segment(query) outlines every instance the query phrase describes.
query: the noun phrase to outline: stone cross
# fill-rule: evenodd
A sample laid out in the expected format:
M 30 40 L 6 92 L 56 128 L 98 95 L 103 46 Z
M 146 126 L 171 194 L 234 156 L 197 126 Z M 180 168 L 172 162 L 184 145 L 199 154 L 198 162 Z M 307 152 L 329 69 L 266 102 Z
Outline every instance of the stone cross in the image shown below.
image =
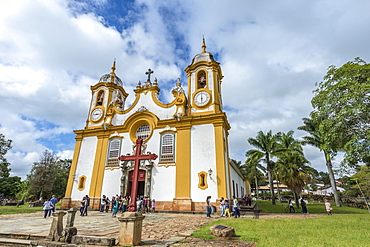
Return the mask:
M 145 72 L 146 76 L 147 74 L 148 76 L 147 82 L 150 82 L 150 75 L 155 72 L 149 68 L 147 72 Z
M 132 160 L 134 161 L 134 165 L 133 178 L 131 192 L 131 201 L 129 206 L 128 207 L 128 211 L 131 212 L 135 212 L 136 210 L 136 201 L 138 190 L 138 179 L 140 163 L 141 160 L 155 160 L 158 156 L 155 154 L 146 154 L 148 155 L 141 154 L 141 147 L 143 143 L 143 140 L 139 137 L 136 141 L 136 150 L 135 155 L 127 155 L 129 156 L 121 155 L 118 159 L 121 161 L 127 161 Z

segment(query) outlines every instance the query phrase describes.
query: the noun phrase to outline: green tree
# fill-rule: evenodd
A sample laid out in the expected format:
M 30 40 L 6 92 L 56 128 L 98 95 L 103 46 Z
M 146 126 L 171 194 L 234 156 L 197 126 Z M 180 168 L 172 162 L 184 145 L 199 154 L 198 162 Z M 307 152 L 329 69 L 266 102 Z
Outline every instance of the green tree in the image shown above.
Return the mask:
M 0 134 L 0 178 L 4 178 L 9 177 L 11 168 L 9 168 L 10 164 L 5 157 L 6 153 L 12 148 L 12 140 L 8 139 L 9 140 L 6 140 L 4 135 L 2 134 Z
M 17 193 L 19 189 L 18 186 L 21 181 L 21 178 L 17 176 L 13 176 L 9 177 L 4 177 L 0 178 L 0 194 L 4 194 L 4 197 L 9 198 L 15 198 Z
M 64 197 L 67 184 L 70 169 L 72 161 L 71 159 L 66 159 L 62 160 L 58 160 L 55 165 L 54 177 L 54 181 L 53 185 L 52 192 L 55 196 L 59 198 Z
M 27 180 L 23 180 L 25 181 L 20 181 L 18 184 L 18 191 L 16 195 L 16 198 L 25 200 L 32 197 L 33 196 L 29 194 L 29 181 Z
M 29 190 L 30 194 L 36 195 L 38 198 L 45 197 L 50 197 L 51 195 L 55 180 L 54 178 L 56 174 L 56 162 L 59 160 L 55 153 L 48 150 L 45 150 L 42 155 L 39 161 L 34 163 L 29 176 L 29 182 L 30 186 Z
M 273 175 L 274 163 L 272 158 L 277 156 L 278 153 L 282 151 L 281 145 L 278 143 L 278 139 L 277 135 L 272 134 L 271 130 L 265 134 L 260 130 L 255 138 L 249 138 L 248 143 L 257 149 L 251 149 L 246 152 L 246 156 L 256 160 L 262 160 L 266 163 L 266 167 L 268 175 L 270 190 L 272 200 L 272 204 L 275 205 L 276 203 L 273 185 Z
M 256 196 L 259 197 L 259 190 L 258 192 L 259 183 L 263 178 L 264 173 L 266 173 L 266 168 L 262 165 L 260 164 L 260 160 L 258 159 L 247 158 L 247 159 L 244 165 L 243 165 L 246 175 L 247 173 L 247 177 L 250 181 L 254 181 L 254 185 L 250 186 L 253 188 L 254 187 L 256 191 Z
M 307 165 L 309 163 L 307 159 L 299 152 L 291 151 L 287 151 L 279 155 L 279 159 L 276 163 L 276 172 L 279 176 L 280 180 L 292 191 L 297 208 L 299 208 L 299 197 L 301 193 L 305 186 L 309 183 L 311 179 L 314 175 L 314 171 L 313 168 Z
M 366 165 L 361 165 L 363 166 L 359 166 L 356 173 L 349 179 L 352 181 L 353 181 L 351 189 L 358 191 L 358 194 L 362 194 L 360 195 L 363 196 L 369 197 L 370 195 L 370 167 Z
M 317 173 L 319 174 L 316 177 L 316 178 L 318 181 L 322 181 L 325 184 L 331 184 L 330 182 L 330 178 L 329 173 L 325 172 L 321 172 L 323 171 Z
M 340 207 L 339 195 L 337 190 L 336 183 L 332 166 L 332 161 L 331 163 L 332 158 L 336 153 L 326 145 L 326 138 L 324 133 L 323 135 L 323 130 L 319 126 L 321 125 L 325 118 L 316 115 L 315 118 L 303 118 L 303 126 L 298 127 L 298 129 L 306 131 L 309 135 L 303 137 L 302 145 L 309 145 L 313 146 L 317 148 L 324 153 L 324 156 L 326 161 L 326 165 L 330 179 L 330 183 L 332 187 L 335 200 L 336 206 Z
M 315 113 L 327 116 L 320 125 L 321 133 L 325 133 L 325 141 L 322 145 L 324 150 L 345 151 L 344 164 L 355 166 L 359 162 L 370 163 L 370 139 L 370 92 L 370 64 L 359 58 L 355 58 L 354 61 L 350 61 L 338 68 L 334 66 L 329 66 L 327 73 L 321 82 L 316 83 L 317 89 L 314 91 L 315 95 L 311 102 Z

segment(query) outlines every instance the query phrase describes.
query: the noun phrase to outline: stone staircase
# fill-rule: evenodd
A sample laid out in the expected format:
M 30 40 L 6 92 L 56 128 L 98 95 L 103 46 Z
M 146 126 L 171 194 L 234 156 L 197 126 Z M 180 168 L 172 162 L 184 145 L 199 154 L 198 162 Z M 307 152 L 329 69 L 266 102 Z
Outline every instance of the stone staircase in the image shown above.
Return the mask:
M 25 246 L 32 246 L 31 243 L 32 242 L 36 242 L 40 240 L 45 240 L 45 237 L 35 235 L 27 234 L 16 234 L 0 233 L 0 246 L 20 246 L 18 247 Z

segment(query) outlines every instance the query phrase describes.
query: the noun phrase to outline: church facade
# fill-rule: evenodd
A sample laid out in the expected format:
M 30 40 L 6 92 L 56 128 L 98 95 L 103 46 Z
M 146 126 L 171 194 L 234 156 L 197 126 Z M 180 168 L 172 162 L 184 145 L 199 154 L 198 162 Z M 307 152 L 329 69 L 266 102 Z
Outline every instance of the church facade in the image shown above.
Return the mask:
M 117 159 L 122 155 L 131 155 L 135 153 L 135 141 L 140 137 L 144 143 L 140 154 L 156 153 L 159 157 L 154 160 L 140 160 L 138 195 L 156 199 L 156 210 L 189 211 L 204 211 L 206 197 L 211 196 L 213 202 L 222 197 L 227 198 L 240 197 L 250 193 L 249 182 L 245 180 L 237 167 L 230 159 L 228 147 L 228 133 L 230 126 L 222 106 L 221 82 L 223 77 L 220 65 L 207 50 L 203 39 L 202 52 L 194 57 L 190 65 L 186 68 L 188 89 L 186 93 L 178 79 L 172 91 L 173 101 L 167 104 L 163 103 L 159 100 L 160 89 L 156 78 L 152 81 L 150 68 L 147 73 L 147 82 L 136 85 L 134 101 L 130 107 L 125 108 L 125 102 L 128 95 L 121 80 L 115 73 L 115 62 L 110 73 L 102 76 L 97 84 L 91 87 L 92 94 L 88 118 L 84 129 L 76 131 L 76 143 L 65 197 L 62 203 L 62 208 L 78 207 L 83 196 L 90 195 L 90 207 L 98 209 L 102 194 L 110 197 L 117 194 L 130 195 L 133 177 L 134 161 Z

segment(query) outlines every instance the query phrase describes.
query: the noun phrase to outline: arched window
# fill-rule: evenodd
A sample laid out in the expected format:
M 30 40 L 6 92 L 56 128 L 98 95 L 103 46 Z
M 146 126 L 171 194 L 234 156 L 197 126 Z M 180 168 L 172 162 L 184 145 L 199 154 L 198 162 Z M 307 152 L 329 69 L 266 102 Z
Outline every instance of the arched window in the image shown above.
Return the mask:
M 84 191 L 86 179 L 86 176 L 82 175 L 84 176 L 81 176 L 79 177 L 78 190 L 82 191 L 83 189 Z
M 161 135 L 161 143 L 160 158 L 160 162 L 165 163 L 171 162 L 175 162 L 175 157 L 174 153 L 175 147 L 175 134 L 173 133 L 165 133 Z
M 104 91 L 102 90 L 98 92 L 98 97 L 97 98 L 96 105 L 102 105 L 104 100 Z
M 208 174 L 206 172 L 202 171 L 203 172 L 199 172 L 198 175 L 199 180 L 198 187 L 199 188 L 203 190 L 207 188 L 208 188 L 207 177 Z
M 140 138 L 139 137 L 144 140 L 148 138 L 150 134 L 150 126 L 145 124 L 146 125 L 141 125 L 136 131 L 136 138 Z
M 119 167 L 119 162 L 118 158 L 120 154 L 121 139 L 119 138 L 113 138 L 115 139 L 111 139 L 109 143 L 108 154 L 107 162 L 106 166 L 109 167 Z
M 206 88 L 207 83 L 206 74 L 204 71 L 200 71 L 198 74 L 197 79 L 198 84 L 196 85 L 198 85 L 197 89 L 204 88 Z

